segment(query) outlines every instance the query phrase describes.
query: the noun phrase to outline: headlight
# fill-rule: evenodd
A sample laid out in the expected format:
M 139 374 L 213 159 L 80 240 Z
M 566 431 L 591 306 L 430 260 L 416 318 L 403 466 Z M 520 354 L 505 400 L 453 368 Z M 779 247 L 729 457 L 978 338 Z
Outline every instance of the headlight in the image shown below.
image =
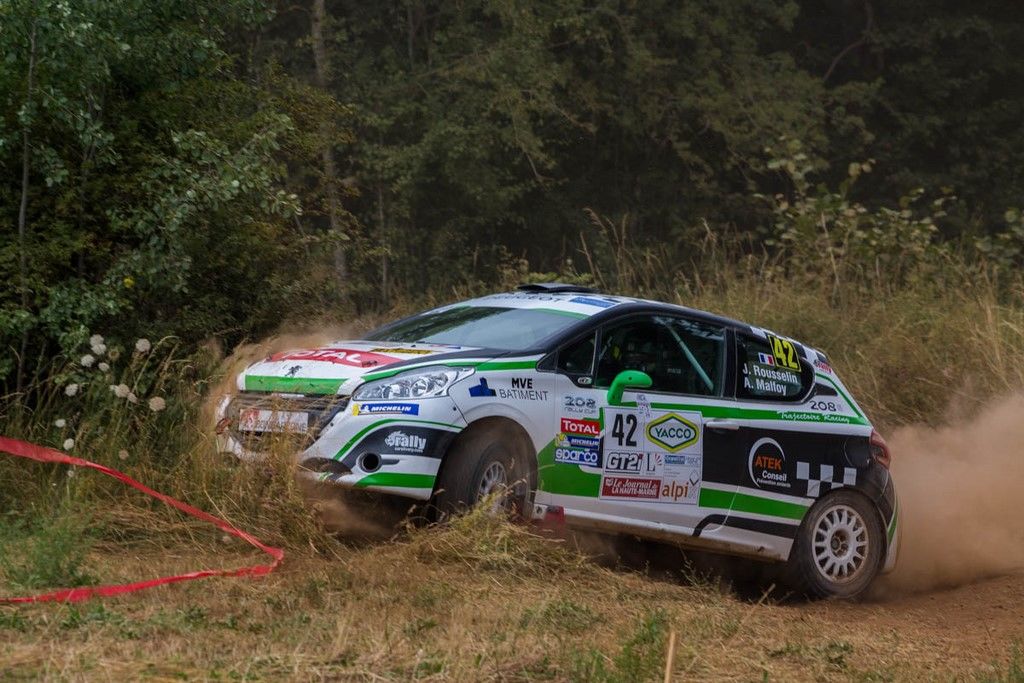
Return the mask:
M 355 390 L 352 396 L 352 401 L 364 401 L 402 399 L 414 399 L 434 397 L 446 395 L 449 388 L 452 384 L 474 373 L 473 368 L 454 368 L 443 366 L 436 366 L 411 370 L 385 379 L 365 383 Z

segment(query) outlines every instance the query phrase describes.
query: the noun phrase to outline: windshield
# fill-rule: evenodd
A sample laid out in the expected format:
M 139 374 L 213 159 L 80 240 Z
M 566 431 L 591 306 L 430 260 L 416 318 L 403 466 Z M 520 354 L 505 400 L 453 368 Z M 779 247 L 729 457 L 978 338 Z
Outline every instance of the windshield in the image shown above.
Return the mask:
M 409 319 L 397 322 L 370 333 L 365 339 L 376 341 L 390 341 L 408 343 L 420 342 L 477 347 L 512 351 L 535 348 L 540 341 L 578 322 L 580 316 L 558 310 L 492 307 L 465 306 L 437 311 L 429 311 Z

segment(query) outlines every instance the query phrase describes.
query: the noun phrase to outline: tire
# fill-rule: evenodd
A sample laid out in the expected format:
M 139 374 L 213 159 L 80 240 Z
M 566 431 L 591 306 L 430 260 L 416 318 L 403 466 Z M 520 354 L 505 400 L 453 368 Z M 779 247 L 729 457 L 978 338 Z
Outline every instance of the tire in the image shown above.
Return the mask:
M 855 492 L 840 490 L 821 499 L 811 508 L 800 526 L 786 569 L 787 582 L 798 592 L 812 598 L 829 598 L 852 599 L 865 591 L 881 569 L 885 552 L 885 536 L 881 520 L 874 507 L 865 497 Z
M 530 473 L 520 440 L 511 428 L 500 425 L 480 425 L 463 434 L 446 455 L 438 480 L 434 504 L 439 519 L 467 511 L 492 493 L 499 494 L 495 507 L 496 512 L 503 511 L 515 517 L 523 517 L 531 489 Z

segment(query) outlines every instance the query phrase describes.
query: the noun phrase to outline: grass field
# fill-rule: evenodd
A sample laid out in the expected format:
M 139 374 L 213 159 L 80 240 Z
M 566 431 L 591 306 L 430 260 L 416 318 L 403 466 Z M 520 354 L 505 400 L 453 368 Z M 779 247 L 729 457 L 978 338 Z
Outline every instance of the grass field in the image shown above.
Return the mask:
M 738 595 L 687 573 L 679 552 L 663 547 L 657 565 L 678 565 L 678 571 L 609 566 L 583 558 L 569 544 L 475 514 L 447 528 L 417 529 L 391 540 L 331 545 L 328 555 L 295 549 L 280 572 L 256 581 L 216 579 L 82 604 L 0 608 L 0 678 L 7 680 L 293 680 L 622 681 L 663 680 L 669 638 L 674 634 L 673 680 L 881 681 L 894 680 L 1022 680 L 1020 665 L 1003 633 L 952 633 L 899 602 L 792 604 Z M 83 565 L 106 581 L 258 561 L 254 554 L 202 534 L 179 549 L 95 546 Z

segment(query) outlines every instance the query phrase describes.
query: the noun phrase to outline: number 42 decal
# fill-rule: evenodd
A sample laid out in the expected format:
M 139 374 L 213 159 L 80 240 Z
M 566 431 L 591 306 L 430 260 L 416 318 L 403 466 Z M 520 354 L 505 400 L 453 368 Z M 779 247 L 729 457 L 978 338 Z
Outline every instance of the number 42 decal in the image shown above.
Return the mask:
M 791 341 L 777 337 L 771 334 L 767 334 L 767 338 L 777 365 L 794 370 L 800 371 L 800 366 L 794 345 Z

